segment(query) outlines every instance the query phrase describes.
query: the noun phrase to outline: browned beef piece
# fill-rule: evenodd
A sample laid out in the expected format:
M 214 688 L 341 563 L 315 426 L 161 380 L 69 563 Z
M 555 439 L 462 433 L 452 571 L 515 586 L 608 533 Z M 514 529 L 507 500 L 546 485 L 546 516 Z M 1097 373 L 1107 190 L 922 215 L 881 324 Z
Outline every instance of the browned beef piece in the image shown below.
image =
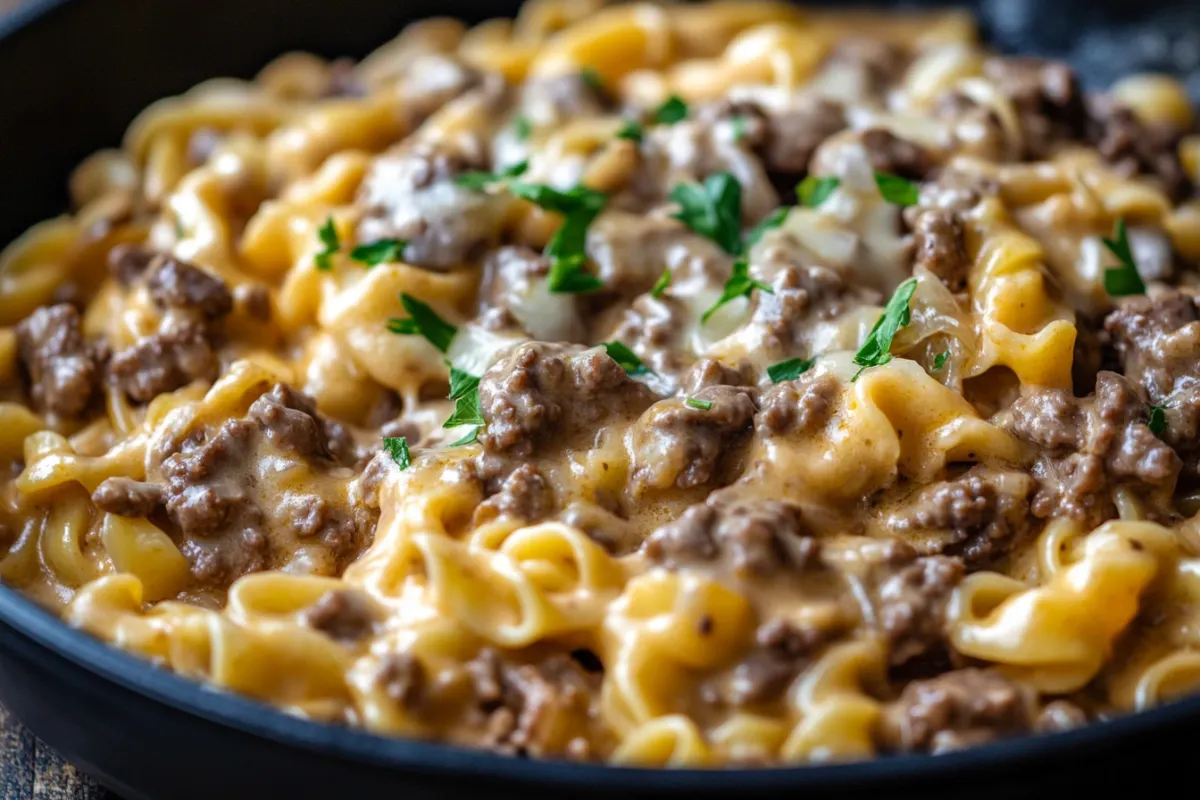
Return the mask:
M 693 276 L 707 276 L 719 285 L 729 273 L 728 258 L 715 244 L 693 232 L 677 220 L 657 215 L 632 214 L 616 211 L 600 216 L 589 228 L 587 238 L 587 253 L 595 267 L 596 275 L 604 284 L 605 290 L 630 297 L 649 292 L 668 267 L 672 270 L 674 282 Z
M 735 707 L 759 705 L 778 700 L 793 681 L 835 631 L 809 623 L 795 623 L 779 617 L 761 625 L 755 632 L 755 647 L 724 679 L 702 691 L 702 695 Z
M 289 516 L 292 528 L 300 539 L 317 539 L 328 548 L 331 555 L 340 563 L 346 562 L 348 556 L 355 552 L 361 522 L 352 511 L 341 507 L 315 494 L 296 494 L 289 496 L 286 502 L 280 504 L 279 508 Z
M 959 477 L 935 483 L 920 489 L 887 517 L 887 524 L 892 531 L 908 541 L 925 554 L 960 555 L 969 566 L 983 565 L 1004 555 L 1030 530 L 1032 523 L 1029 498 L 1034 489 L 1034 482 L 1027 473 L 976 466 Z
M 418 659 L 408 653 L 391 653 L 382 658 L 375 679 L 383 688 L 388 698 L 409 711 L 421 711 L 429 688 L 429 680 L 425 668 Z
M 1037 389 L 1028 392 L 1012 406 L 1011 429 L 1018 437 L 1045 449 L 1033 471 L 1041 486 L 1031 506 L 1035 515 L 1044 518 L 1064 513 L 1097 523 L 1116 513 L 1110 497 L 1112 487 L 1125 482 L 1139 487 L 1145 494 L 1171 492 L 1182 465 L 1179 455 L 1147 428 L 1148 409 L 1123 377 L 1109 371 L 1098 374 L 1094 397 L 1078 399 L 1065 390 Z
M 828 59 L 828 63 L 850 71 L 857 76 L 862 87 L 870 94 L 881 95 L 902 78 L 907 67 L 908 57 L 900 46 L 880 39 L 865 37 L 848 37 L 839 39 Z
M 1188 131 L 1165 125 L 1146 125 L 1140 122 L 1131 110 L 1105 98 L 1093 104 L 1090 110 L 1089 134 L 1097 149 L 1103 157 L 1125 175 L 1144 174 L 1158 179 L 1171 199 L 1176 202 L 1186 199 L 1195 189 L 1179 157 L 1179 142 Z
M 583 736 L 592 698 L 599 686 L 596 677 L 584 672 L 575 661 L 566 656 L 555 655 L 535 664 L 517 665 L 506 662 L 495 650 L 487 648 L 467 665 L 479 711 L 486 715 L 487 747 L 499 752 L 540 757 L 559 755 L 580 758 L 588 755 L 588 742 Z M 572 732 L 578 732 L 578 736 L 561 743 Z
M 478 525 L 498 517 L 507 516 L 528 522 L 538 522 L 554 513 L 555 500 L 553 488 L 540 471 L 531 464 L 523 464 L 513 471 L 504 479 L 497 492 L 484 501 L 474 512 L 473 524 Z
M 228 314 L 233 308 L 232 294 L 223 280 L 193 265 L 168 256 L 156 258 L 147 278 L 147 287 L 154 302 L 161 308 L 170 308 L 194 311 L 208 320 L 218 319 Z
M 840 316 L 855 305 L 880 299 L 872 290 L 849 286 L 838 271 L 824 266 L 799 264 L 795 254 L 788 251 L 785 245 L 767 245 L 762 254 L 763 273 L 769 277 L 774 293 L 755 292 L 751 322 L 762 327 L 766 346 L 773 351 L 788 353 L 807 346 L 805 338 L 813 319 L 830 320 Z
M 993 57 L 985 63 L 985 75 L 997 84 L 999 90 L 1010 98 L 1016 107 L 1024 140 L 1024 154 L 1026 158 L 1037 160 L 1045 158 L 1066 141 L 1083 138 L 1086 118 L 1083 95 L 1075 73 L 1065 62 L 1047 60 L 1031 57 Z
M 883 578 L 878 582 L 876 590 L 876 624 L 888 646 L 889 660 L 892 665 L 901 665 L 919 657 L 929 655 L 945 648 L 946 632 L 945 610 L 951 594 L 966 573 L 962 560 L 956 557 L 926 556 L 909 559 L 913 553 L 910 547 L 897 550 L 897 558 L 882 568 Z
M 955 142 L 962 151 L 983 158 L 999 161 L 1006 160 L 1010 145 L 1007 132 L 996 110 L 986 103 L 981 103 L 958 91 L 950 91 L 939 97 L 934 112 L 940 118 L 952 123 Z
M 349 435 L 342 426 L 319 415 L 311 398 L 283 383 L 277 383 L 270 391 L 260 396 L 250 407 L 248 417 L 259 424 L 269 440 L 284 450 L 308 458 L 337 460 L 352 464 L 356 459 L 352 453 L 353 445 L 349 440 Z
M 326 593 L 313 605 L 304 611 L 301 617 L 302 621 L 310 627 L 326 634 L 335 639 L 350 642 L 359 640 L 371 634 L 379 617 L 379 613 L 373 601 L 364 593 L 353 590 L 335 590 Z
M 447 269 L 481 256 L 497 233 L 499 220 L 494 211 L 495 201 L 484 194 L 455 185 L 454 178 L 467 171 L 488 169 L 482 144 L 459 146 L 423 142 L 415 145 L 404 144 L 398 150 L 378 157 L 361 185 L 360 200 L 365 212 L 357 233 L 360 241 L 371 242 L 383 239 L 399 239 L 407 242 L 404 255 L 406 261 L 433 269 Z
M 767 109 L 750 102 L 722 99 L 701 109 L 699 113 L 701 119 L 722 120 L 738 120 L 739 129 L 744 142 L 755 149 L 774 180 L 794 182 L 807 174 L 809 161 L 819 145 L 831 136 L 848 127 L 842 104 L 824 98 L 814 97 L 796 97 L 783 109 Z
M 600 350 L 528 341 L 515 348 L 497 361 L 482 377 L 479 390 L 482 413 L 486 423 L 478 438 L 488 453 L 527 456 L 532 454 L 540 443 L 553 436 L 558 447 L 578 434 L 589 434 L 601 421 L 638 415 L 653 401 L 654 395 L 647 387 L 631 379 L 617 363 Z
M 917 213 L 912 227 L 915 247 L 914 267 L 921 266 L 929 270 L 941 280 L 951 292 L 959 292 L 965 290 L 970 264 L 965 247 L 963 225 L 954 212 L 940 209 L 927 209 Z
M 762 436 L 785 435 L 813 430 L 824 425 L 829 418 L 841 389 L 839 381 L 831 375 L 825 374 L 818 376 L 807 373 L 796 380 L 779 383 L 764 391 L 761 400 L 761 409 L 755 417 L 755 426 Z
M 769 500 L 726 503 L 711 501 L 690 506 L 680 518 L 657 529 L 648 536 L 641 550 L 650 561 L 674 568 L 684 564 L 711 561 L 721 558 L 736 572 L 752 575 L 767 575 L 786 569 L 801 571 L 815 562 L 819 545 L 812 536 L 799 508 L 791 503 Z
M 112 248 L 108 255 L 107 262 L 110 274 L 123 286 L 130 286 L 144 274 L 156 257 L 153 251 L 141 245 L 129 243 L 122 243 Z
M 1121 298 L 1117 307 L 1105 320 L 1104 327 L 1111 337 L 1126 378 L 1143 389 L 1151 403 L 1162 403 L 1177 390 L 1200 380 L 1200 362 L 1193 355 L 1200 350 L 1200 316 L 1195 297 L 1187 292 L 1163 287 L 1152 287 L 1147 294 Z
M 667 295 L 655 298 L 647 293 L 636 298 L 630 306 L 624 310 L 620 321 L 612 335 L 612 340 L 623 342 L 634 351 L 652 371 L 660 375 L 673 375 L 681 368 L 680 359 L 681 342 L 687 318 L 685 303 Z
M 162 487 L 156 484 L 120 477 L 112 477 L 103 481 L 92 494 L 92 500 L 96 507 L 103 511 L 125 517 L 146 517 L 162 505 L 163 501 Z
M 109 380 L 119 387 L 135 402 L 146 403 L 163 393 L 176 390 L 195 380 L 215 380 L 218 369 L 218 361 L 206 326 L 190 319 L 180 318 L 171 321 L 158 332 L 142 338 L 133 345 L 115 354 L 109 365 Z
M 705 357 L 700 359 L 688 369 L 681 382 L 681 391 L 688 396 L 695 396 L 705 388 L 720 386 L 747 387 L 754 385 L 753 370 L 747 362 L 742 362 L 735 367 L 727 365 L 717 360 Z
M 872 128 L 861 133 L 861 141 L 874 171 L 889 173 L 909 180 L 922 181 L 934 166 L 929 154 L 924 148 L 912 142 L 897 136 L 885 128 Z
M 708 484 L 721 477 L 721 467 L 750 432 L 756 407 L 747 390 L 730 386 L 713 386 L 700 391 L 692 398 L 667 398 L 656 403 L 639 418 L 633 429 L 633 458 L 631 479 L 636 491 L 673 487 L 688 488 Z
M 1029 689 L 1008 680 L 996 672 L 968 668 L 948 672 L 929 679 L 913 681 L 906 686 L 899 699 L 887 707 L 883 718 L 882 737 L 886 747 L 891 750 L 939 753 L 961 749 L 996 739 L 1029 732 L 1034 724 L 1036 701 Z
M 1034 731 L 1041 733 L 1049 733 L 1065 731 L 1086 725 L 1088 721 L 1088 715 L 1080 707 L 1066 700 L 1054 700 L 1043 708 L 1034 724 Z
M 61 417 L 74 418 L 84 413 L 97 389 L 99 374 L 97 354 L 84 338 L 79 313 L 75 307 L 66 303 L 40 308 L 16 327 L 19 357 L 29 378 L 31 399 L 35 408 Z
M 947 166 L 937 170 L 935 175 L 921 185 L 919 205 L 905 210 L 905 218 L 911 227 L 915 225 L 915 216 L 929 209 L 938 209 L 958 214 L 974 208 L 985 197 L 995 196 L 999 191 L 999 184 L 987 176 L 951 166 Z
M 532 79 L 523 86 L 521 104 L 525 116 L 536 124 L 542 126 L 557 126 L 579 118 L 600 115 L 613 108 L 613 97 L 605 88 L 583 79 L 577 71 L 568 74 Z
M 402 111 L 413 129 L 446 104 L 472 90 L 482 87 L 489 91 L 501 92 L 502 87 L 494 86 L 483 73 L 449 54 L 438 52 L 426 52 L 412 59 L 406 67 L 400 83 L 400 93 L 403 97 Z

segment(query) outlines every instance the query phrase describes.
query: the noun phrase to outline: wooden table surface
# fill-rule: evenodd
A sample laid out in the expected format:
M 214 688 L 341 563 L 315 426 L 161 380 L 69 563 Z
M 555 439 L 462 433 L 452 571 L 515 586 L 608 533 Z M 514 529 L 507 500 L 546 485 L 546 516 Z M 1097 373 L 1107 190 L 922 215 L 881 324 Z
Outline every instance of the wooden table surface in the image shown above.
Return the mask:
M 0 800 L 120 800 L 117 796 L 110 793 L 67 763 L 54 751 L 43 743 L 0 707 Z

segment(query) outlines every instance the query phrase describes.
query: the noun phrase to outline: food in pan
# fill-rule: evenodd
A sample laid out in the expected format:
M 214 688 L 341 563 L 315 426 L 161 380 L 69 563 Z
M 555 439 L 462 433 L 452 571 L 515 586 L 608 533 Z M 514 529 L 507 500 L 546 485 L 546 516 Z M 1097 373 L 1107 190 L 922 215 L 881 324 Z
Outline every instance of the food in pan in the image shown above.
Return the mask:
M 321 721 L 528 756 L 662 766 L 784 765 L 954 750 L 1006 737 L 1058 731 L 1169 701 L 1200 685 L 1200 273 L 1200 139 L 1185 91 L 1168 77 L 1141 75 L 1089 94 L 1066 64 L 987 52 L 964 15 L 813 11 L 773 2 L 657 5 L 535 0 L 512 22 L 421 21 L 360 63 L 288 54 L 249 82 L 217 80 L 148 108 L 118 149 L 97 152 L 71 178 L 72 213 L 36 226 L 0 259 L 0 575 L 78 627 L 174 672 Z

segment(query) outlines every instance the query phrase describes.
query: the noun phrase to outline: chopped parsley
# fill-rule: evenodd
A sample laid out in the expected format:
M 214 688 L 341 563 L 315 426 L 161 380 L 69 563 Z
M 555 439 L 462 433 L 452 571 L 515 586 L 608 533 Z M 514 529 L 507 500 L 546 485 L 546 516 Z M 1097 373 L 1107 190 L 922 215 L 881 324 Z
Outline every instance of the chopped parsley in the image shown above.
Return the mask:
M 779 227 L 783 222 L 792 208 L 784 206 L 777 209 L 756 225 L 746 236 L 744 247 L 748 249 L 760 241 L 767 231 Z
M 382 263 L 388 263 L 401 260 L 408 241 L 396 239 L 382 239 L 374 242 L 356 246 L 350 253 L 350 259 L 370 267 L 376 266 Z
M 329 272 L 332 268 L 332 257 L 337 254 L 340 248 L 340 240 L 332 217 L 330 215 L 318 229 L 318 237 L 324 248 L 315 258 L 315 265 L 318 270 Z
M 657 298 L 661 296 L 669 286 L 672 276 L 672 271 L 668 268 L 663 273 L 656 282 L 650 292 L 651 296 Z
M 648 374 L 652 372 L 636 354 L 624 343 L 616 341 L 602 343 L 608 356 L 625 370 L 629 376 L 635 376 Z
M 655 110 L 653 117 L 656 123 L 669 125 L 677 123 L 687 118 L 689 111 L 687 103 L 676 95 L 672 95 Z
M 545 252 L 552 260 L 548 281 L 549 290 L 555 293 L 576 294 L 593 292 L 603 287 L 603 281 L 583 270 L 586 259 L 586 236 L 588 227 L 603 209 L 607 201 L 607 194 L 580 185 L 564 192 L 548 186 L 514 182 L 508 186 L 512 193 L 547 210 L 563 214 L 564 222 L 548 243 Z
M 637 143 L 641 143 L 644 137 L 644 129 L 641 123 L 636 120 L 630 119 L 626 119 L 616 133 L 616 137 L 620 139 L 625 139 Z
M 731 255 L 738 255 L 742 252 L 741 231 L 741 186 L 730 173 L 720 172 L 708 176 L 702 185 L 694 184 L 679 184 L 672 191 L 669 198 L 680 205 L 680 211 L 673 216 L 694 231 L 710 239 Z
M 1146 286 L 1138 270 L 1127 236 L 1126 224 L 1124 218 L 1117 218 L 1115 225 L 1115 230 L 1113 238 L 1102 237 L 1102 241 L 1106 248 L 1120 260 L 1120 267 L 1106 269 L 1103 278 L 1106 291 L 1110 296 L 1125 296 L 1146 293 Z
M 605 92 L 605 87 L 603 79 L 599 73 L 593 68 L 589 67 L 585 67 L 580 70 L 579 76 L 582 81 L 595 91 L 600 92 Z
M 794 358 L 771 365 L 766 369 L 771 382 L 776 384 L 787 381 L 794 380 L 807 371 L 815 364 L 815 359 Z
M 460 439 L 447 445 L 452 447 L 457 446 L 462 446 L 474 443 L 478 440 L 479 427 L 475 426 L 466 434 Z
M 689 407 L 699 410 L 705 410 L 703 411 L 712 410 L 713 402 L 691 397 L 689 397 L 685 400 L 685 404 Z
M 730 118 L 730 122 L 734 142 L 740 142 L 745 138 L 747 121 L 745 116 L 738 115 Z
M 887 303 L 881 316 L 872 329 L 866 341 L 856 354 L 853 362 L 863 368 L 854 376 L 854 380 L 868 367 L 881 366 L 891 361 L 890 349 L 896 332 L 901 328 L 909 324 L 911 320 L 910 302 L 916 288 L 917 282 L 915 278 L 910 278 L 899 286 Z
M 532 124 L 528 117 L 524 115 L 517 115 L 512 122 L 512 127 L 514 134 L 518 141 L 527 141 L 532 133 Z
M 901 177 L 886 172 L 875 172 L 875 182 L 883 199 L 891 204 L 903 207 L 916 205 L 919 200 L 919 186 Z
M 934 358 L 932 369 L 935 372 L 941 371 L 945 365 L 951 354 L 949 350 L 944 352 L 940 353 Z
M 740 297 L 749 297 L 755 288 L 774 295 L 774 290 L 768 285 L 750 277 L 747 261 L 739 259 L 734 262 L 730 278 L 726 281 L 722 294 L 715 304 L 705 311 L 701 318 L 702 323 L 706 322 L 716 311 L 729 302 Z
M 1148 428 L 1157 436 L 1161 436 L 1166 424 L 1165 413 L 1166 405 L 1151 405 L 1149 411 Z
M 810 175 L 796 186 L 797 197 L 801 205 L 811 208 L 816 208 L 822 205 L 841 184 L 840 178 L 834 177 L 826 177 L 820 178 Z
M 450 365 L 450 390 L 449 399 L 456 401 L 455 410 L 442 426 L 446 429 L 468 424 L 481 425 L 485 422 L 481 412 L 479 392 L 480 378 Z
M 384 448 L 401 470 L 407 469 L 411 464 L 411 457 L 409 448 L 406 437 L 386 437 L 383 441 Z
M 409 318 L 393 318 L 388 321 L 388 330 L 393 333 L 405 335 L 421 335 L 442 353 L 447 353 L 457 330 L 455 326 L 444 321 L 429 305 L 410 295 L 403 292 L 400 296 L 402 307 L 409 314 Z
M 511 179 L 522 175 L 528 168 L 528 160 L 513 165 L 498 172 L 476 171 L 469 171 L 455 177 L 455 181 L 458 185 L 478 191 L 482 191 L 492 184 L 504 183 Z

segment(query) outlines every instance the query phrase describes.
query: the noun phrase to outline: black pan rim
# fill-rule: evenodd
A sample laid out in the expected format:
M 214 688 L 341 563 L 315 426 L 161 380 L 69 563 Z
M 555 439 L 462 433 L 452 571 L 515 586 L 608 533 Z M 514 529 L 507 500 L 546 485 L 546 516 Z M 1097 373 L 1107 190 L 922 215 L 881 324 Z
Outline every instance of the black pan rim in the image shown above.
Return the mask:
M 1200 722 L 1200 696 L 1061 733 L 1016 738 L 945 755 L 901 755 L 843 764 L 770 768 L 656 769 L 518 759 L 489 752 L 418 740 L 397 738 L 302 719 L 260 702 L 188 680 L 71 627 L 12 587 L 0 583 L 0 624 L 94 676 L 185 715 L 284 746 L 361 765 L 404 773 L 498 780 L 542 787 L 586 786 L 600 790 L 653 791 L 664 794 L 707 794 L 732 791 L 833 790 L 872 785 L 896 789 L 924 781 L 990 773 L 1060 759 L 1092 748 L 1119 744 L 1168 726 Z M 0 20 L 0 43 L 57 9 L 73 0 L 33 0 Z
M 1161 727 L 1200 720 L 1200 696 L 1061 733 L 1026 736 L 944 755 L 900 755 L 850 763 L 772 768 L 675 769 L 643 768 L 524 759 L 420 740 L 397 738 L 306 720 L 257 701 L 188 680 L 139 657 L 124 652 L 72 627 L 11 587 L 0 585 L 0 623 L 97 677 L 184 714 L 283 745 L 355 763 L 410 773 L 501 780 L 545 787 L 583 785 L 597 789 L 700 793 L 797 789 L 846 789 L 868 785 L 899 787 L 923 781 L 992 772 L 1055 759 L 1148 734 Z

